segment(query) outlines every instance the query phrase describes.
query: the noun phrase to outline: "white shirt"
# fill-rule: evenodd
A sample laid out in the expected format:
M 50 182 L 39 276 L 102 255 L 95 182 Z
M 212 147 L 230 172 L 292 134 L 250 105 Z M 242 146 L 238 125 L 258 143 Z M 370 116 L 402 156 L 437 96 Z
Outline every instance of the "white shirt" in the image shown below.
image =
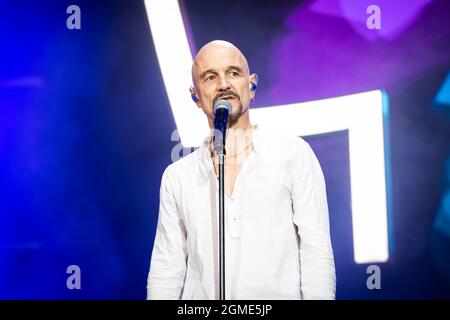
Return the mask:
M 319 163 L 308 143 L 299 137 L 279 135 L 258 124 L 252 135 L 253 150 L 245 160 L 237 177 L 231 197 L 225 196 L 225 238 L 226 299 L 335 299 L 335 268 L 330 236 L 328 210 L 324 177 Z M 218 183 L 207 141 L 197 150 L 168 166 L 163 174 L 161 182 L 159 216 L 147 284 L 147 299 L 219 299 L 218 248 Z

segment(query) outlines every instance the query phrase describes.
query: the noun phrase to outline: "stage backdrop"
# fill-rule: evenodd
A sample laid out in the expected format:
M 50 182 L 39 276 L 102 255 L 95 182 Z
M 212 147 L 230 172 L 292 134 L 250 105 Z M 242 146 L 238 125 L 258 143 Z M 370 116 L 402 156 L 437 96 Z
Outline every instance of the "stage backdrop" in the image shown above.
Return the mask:
M 145 299 L 146 282 L 158 213 L 160 180 L 163 171 L 171 162 L 171 151 L 178 141 L 171 141 L 171 134 L 176 128 L 157 57 L 143 1 L 1 1 L 0 9 L 0 299 Z M 256 2 L 231 0 L 225 1 L 185 0 L 180 2 L 193 53 L 209 40 L 222 39 L 235 43 L 247 56 L 251 70 L 260 76 L 254 108 L 334 97 L 382 88 L 389 98 L 388 143 L 389 197 L 392 201 L 389 221 L 391 246 L 389 261 L 374 264 L 381 270 L 381 289 L 367 289 L 368 264 L 355 264 L 353 249 L 348 139 L 347 131 L 307 137 L 323 168 L 327 185 L 332 239 L 335 255 L 338 299 L 412 299 L 450 298 L 450 77 L 450 37 L 449 2 L 444 0 L 384 1 L 329 0 Z M 371 29 L 366 20 L 374 12 L 366 9 L 373 4 L 378 6 L 381 29 Z M 81 288 L 69 289 L 72 275 L 79 271 Z M 72 5 L 79 7 L 80 27 L 69 17 L 77 11 L 67 10 Z M 187 88 L 178 95 L 189 95 Z M 188 102 L 185 108 L 197 108 Z

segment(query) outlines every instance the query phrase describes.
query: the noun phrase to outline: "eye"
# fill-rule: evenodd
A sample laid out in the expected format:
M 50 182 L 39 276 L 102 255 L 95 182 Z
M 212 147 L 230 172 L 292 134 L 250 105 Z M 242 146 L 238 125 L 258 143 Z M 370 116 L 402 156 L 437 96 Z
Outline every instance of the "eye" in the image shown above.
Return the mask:
M 235 77 L 239 76 L 239 73 L 236 71 L 231 71 L 231 75 Z
M 208 76 L 205 80 L 205 81 L 209 81 L 214 80 L 215 76 L 213 75 Z

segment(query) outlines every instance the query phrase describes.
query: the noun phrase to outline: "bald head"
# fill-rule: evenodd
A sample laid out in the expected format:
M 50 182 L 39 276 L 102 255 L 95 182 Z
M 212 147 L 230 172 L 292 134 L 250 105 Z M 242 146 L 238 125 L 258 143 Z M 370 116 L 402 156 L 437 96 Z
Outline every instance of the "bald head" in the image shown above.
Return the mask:
M 252 87 L 256 88 L 257 80 L 256 74 L 250 75 L 248 63 L 245 57 L 237 47 L 226 41 L 216 40 L 208 43 L 200 49 L 195 58 L 192 67 L 192 76 L 193 86 L 190 87 L 190 93 L 196 103 L 204 112 L 207 116 L 211 126 L 214 118 L 213 105 L 219 99 L 224 99 L 229 100 L 233 107 L 229 117 L 231 126 L 236 123 L 247 112 L 250 101 L 255 97 L 255 91 Z M 242 121 L 248 121 L 248 114 L 246 120 Z
M 194 59 L 192 67 L 192 80 L 195 85 L 204 71 L 209 70 L 204 68 L 205 66 L 209 66 L 211 61 L 214 57 L 229 56 L 234 57 L 236 62 L 239 62 L 239 67 L 241 67 L 246 74 L 249 75 L 249 68 L 247 60 L 243 54 L 236 46 L 229 42 L 222 40 L 214 40 L 204 45 L 198 52 Z

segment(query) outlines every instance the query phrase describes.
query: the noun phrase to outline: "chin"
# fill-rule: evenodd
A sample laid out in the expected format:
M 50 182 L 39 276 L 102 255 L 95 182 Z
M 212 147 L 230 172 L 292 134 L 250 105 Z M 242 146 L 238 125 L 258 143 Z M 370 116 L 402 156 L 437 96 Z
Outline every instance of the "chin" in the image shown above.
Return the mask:
M 243 107 L 241 103 L 240 102 L 236 103 L 238 104 L 232 105 L 232 112 L 230 114 L 231 117 L 239 117 L 242 113 Z
M 238 122 L 239 119 L 242 115 L 242 106 L 240 105 L 239 104 L 238 109 L 233 109 L 232 113 L 229 116 L 229 125 L 231 126 Z
M 242 110 L 242 103 L 238 100 L 234 100 L 234 99 L 230 101 L 232 106 L 232 114 L 237 114 L 241 112 Z

